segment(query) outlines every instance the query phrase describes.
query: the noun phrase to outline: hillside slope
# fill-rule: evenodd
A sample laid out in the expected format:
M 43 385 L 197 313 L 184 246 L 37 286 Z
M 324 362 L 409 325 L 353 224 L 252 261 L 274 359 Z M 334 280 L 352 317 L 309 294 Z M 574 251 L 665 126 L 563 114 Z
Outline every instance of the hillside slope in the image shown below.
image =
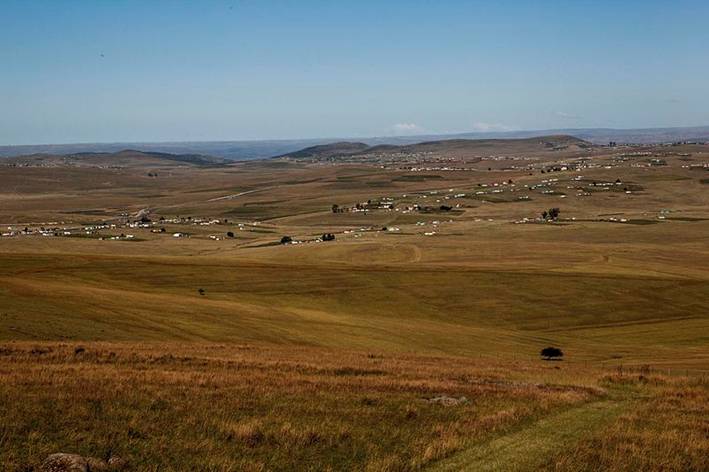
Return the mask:
M 401 154 L 432 153 L 446 154 L 455 157 L 464 157 L 476 155 L 503 154 L 514 155 L 518 154 L 545 153 L 552 151 L 579 151 L 591 148 L 592 144 L 578 138 L 567 135 L 554 135 L 520 139 L 453 139 L 430 141 L 413 144 L 398 145 L 386 144 L 371 146 L 362 143 L 342 142 L 305 148 L 298 151 L 276 157 L 295 159 L 314 159 L 319 160 L 336 158 L 345 156 L 352 157 L 362 157 L 366 156 L 379 157 Z
M 293 152 L 288 153 L 276 157 L 305 158 L 327 158 L 336 156 L 357 154 L 370 149 L 370 146 L 364 143 L 358 142 L 345 142 L 347 141 L 328 144 L 312 146 Z
M 122 167 L 131 166 L 139 167 L 144 166 L 176 165 L 207 166 L 222 165 L 228 161 L 215 157 L 196 154 L 174 154 L 158 152 L 146 152 L 135 150 L 125 150 L 113 153 L 97 153 L 89 152 L 58 155 L 54 154 L 35 154 L 4 159 L 2 165 L 56 167 L 64 166 L 93 167 L 118 166 Z

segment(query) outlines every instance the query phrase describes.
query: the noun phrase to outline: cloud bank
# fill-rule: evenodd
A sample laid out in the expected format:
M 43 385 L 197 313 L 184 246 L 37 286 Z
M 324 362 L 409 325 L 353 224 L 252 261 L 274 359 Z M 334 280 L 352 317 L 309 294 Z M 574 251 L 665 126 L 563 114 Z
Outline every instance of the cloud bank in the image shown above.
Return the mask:
M 392 129 L 395 134 L 419 134 L 424 132 L 424 128 L 414 123 L 397 123 L 392 126 Z
M 485 132 L 506 131 L 511 131 L 516 128 L 510 126 L 498 123 L 478 122 L 474 122 L 472 126 L 473 131 Z

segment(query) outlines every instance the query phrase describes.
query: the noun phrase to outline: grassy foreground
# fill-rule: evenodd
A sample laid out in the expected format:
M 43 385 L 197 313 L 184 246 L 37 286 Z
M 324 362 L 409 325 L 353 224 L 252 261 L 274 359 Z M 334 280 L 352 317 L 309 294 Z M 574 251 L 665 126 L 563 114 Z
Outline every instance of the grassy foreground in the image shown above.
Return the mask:
M 556 362 L 528 362 L 388 354 L 301 347 L 205 344 L 28 343 L 14 342 L 0 345 L 0 461 L 5 471 L 36 470 L 46 455 L 60 451 L 106 458 L 114 454 L 127 459 L 134 470 L 417 470 L 432 467 L 447 470 L 480 470 L 478 460 L 492 470 L 527 470 L 541 468 L 563 470 L 706 470 L 708 394 L 706 379 L 657 376 L 651 372 L 604 371 Z M 641 445 L 651 440 L 652 449 Z

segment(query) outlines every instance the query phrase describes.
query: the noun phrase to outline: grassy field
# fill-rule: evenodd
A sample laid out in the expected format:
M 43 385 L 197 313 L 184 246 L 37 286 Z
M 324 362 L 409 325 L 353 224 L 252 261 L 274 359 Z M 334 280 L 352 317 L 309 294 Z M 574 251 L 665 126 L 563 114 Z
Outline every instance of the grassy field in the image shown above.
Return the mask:
M 260 344 L 14 343 L 0 347 L 2 378 L 0 385 L 0 458 L 6 470 L 32 470 L 49 453 L 66 450 L 97 458 L 122 457 L 136 470 L 417 470 L 431 466 L 441 470 L 527 470 L 547 467 L 556 470 L 634 470 L 705 470 L 706 464 L 707 380 L 663 376 L 650 372 L 605 373 L 595 368 L 554 363 L 487 360 L 299 347 L 267 346 Z M 645 452 L 642 441 L 652 441 L 653 451 Z
M 126 458 L 135 470 L 663 470 L 706 470 L 709 345 L 709 203 L 703 179 L 709 151 L 706 146 L 683 146 L 668 154 L 667 148 L 637 148 L 640 158 L 603 148 L 590 149 L 591 161 L 575 170 L 544 171 L 574 165 L 586 150 L 530 152 L 510 159 L 473 156 L 458 163 L 459 170 L 428 169 L 420 174 L 397 166 L 275 160 L 209 167 L 126 160 L 119 166 L 0 167 L 0 451 L 2 470 L 36 470 L 46 455 L 63 450 L 107 459 L 113 454 Z M 565 353 L 562 363 L 539 360 L 539 349 L 558 345 Z M 556 222 L 541 221 L 540 213 L 557 206 L 562 214 Z M 649 166 L 646 152 L 662 154 L 667 166 Z M 153 221 L 142 227 L 132 223 L 144 209 Z M 366 206 L 367 211 L 331 211 L 334 204 L 347 209 Z M 317 242 L 323 233 L 334 233 L 335 241 Z M 278 244 L 284 234 L 300 244 Z
M 466 264 L 462 253 L 458 264 L 443 260 L 427 262 L 429 246 L 397 242 L 341 243 L 332 246 L 268 247 L 233 252 L 254 253 L 251 260 L 230 255 L 159 256 L 118 254 L 12 253 L 0 254 L 3 270 L 0 294 L 0 337 L 7 339 L 42 340 L 177 340 L 230 342 L 253 341 L 461 355 L 513 356 L 532 360 L 546 343 L 563 345 L 576 360 L 610 363 L 650 364 L 707 370 L 707 298 L 709 283 L 699 272 L 693 277 L 674 265 L 661 266 L 662 253 L 646 257 L 645 266 L 629 267 L 633 260 L 644 256 L 625 251 L 625 261 L 592 264 L 604 256 L 577 251 L 557 258 L 545 271 L 536 251 L 522 263 L 510 253 L 512 261 L 495 263 L 492 244 L 479 252 L 476 263 Z M 278 252 L 292 260 L 258 260 L 260 253 Z M 102 243 L 63 239 L 66 249 Z M 114 242 L 127 251 L 150 243 Z M 459 250 L 454 246 L 438 248 L 437 256 Z M 320 257 L 317 263 L 306 259 Z

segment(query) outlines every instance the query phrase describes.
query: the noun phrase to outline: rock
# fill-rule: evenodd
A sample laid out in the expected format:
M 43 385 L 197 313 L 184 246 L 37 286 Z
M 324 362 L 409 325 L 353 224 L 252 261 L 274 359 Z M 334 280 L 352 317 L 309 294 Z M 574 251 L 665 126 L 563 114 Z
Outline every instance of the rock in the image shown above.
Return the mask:
M 122 470 L 127 467 L 127 461 L 117 456 L 112 456 L 108 461 L 109 470 L 116 471 Z
M 456 406 L 465 403 L 469 400 L 464 396 L 457 398 L 445 395 L 437 396 L 427 400 L 431 403 L 437 403 L 446 406 Z
M 76 454 L 56 453 L 48 456 L 42 464 L 41 471 L 44 472 L 89 472 L 89 468 L 87 460 L 83 457 Z
M 42 464 L 41 471 L 44 472 L 99 472 L 118 471 L 122 470 L 127 466 L 127 462 L 122 458 L 115 456 L 111 457 L 107 462 L 93 457 L 84 457 L 76 454 L 62 453 L 56 453 L 48 456 Z

